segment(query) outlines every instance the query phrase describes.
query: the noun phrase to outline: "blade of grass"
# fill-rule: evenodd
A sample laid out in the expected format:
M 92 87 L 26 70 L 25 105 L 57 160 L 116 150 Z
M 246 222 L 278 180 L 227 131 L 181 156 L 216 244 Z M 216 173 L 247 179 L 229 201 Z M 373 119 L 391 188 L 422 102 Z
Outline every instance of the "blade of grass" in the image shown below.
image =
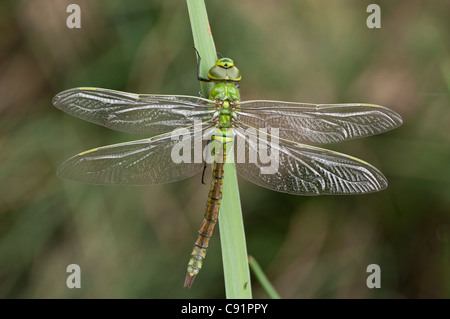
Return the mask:
M 223 199 L 221 205 L 219 216 L 219 224 L 221 239 L 222 255 L 224 271 L 226 297 L 230 299 L 247 299 L 252 298 L 250 277 L 248 265 L 247 253 L 240 200 L 235 168 L 233 163 L 225 163 L 225 173 L 223 185 Z M 201 57 L 200 75 L 205 78 L 210 67 L 215 64 L 217 57 L 215 48 L 208 20 L 205 4 L 203 0 L 187 0 L 187 3 L 195 46 Z M 210 90 L 213 84 L 201 82 L 203 96 L 207 97 Z M 231 159 L 233 154 L 230 154 Z
M 249 256 L 248 259 L 249 264 L 252 272 L 261 285 L 263 289 L 266 293 L 271 299 L 279 299 L 281 298 L 266 276 L 263 271 L 262 269 L 255 259 L 251 256 Z
M 214 65 L 217 59 L 216 51 L 207 15 L 205 4 L 203 0 L 187 0 L 187 3 L 190 20 L 194 43 L 194 45 L 201 57 L 200 76 L 206 78 L 210 67 Z M 203 96 L 208 98 L 208 94 L 214 84 L 209 82 L 200 82 Z
M 228 299 L 252 299 L 251 286 L 244 229 L 237 179 L 235 167 L 233 163 L 226 163 L 223 186 L 223 199 L 219 215 L 219 222 L 225 282 L 226 294 Z

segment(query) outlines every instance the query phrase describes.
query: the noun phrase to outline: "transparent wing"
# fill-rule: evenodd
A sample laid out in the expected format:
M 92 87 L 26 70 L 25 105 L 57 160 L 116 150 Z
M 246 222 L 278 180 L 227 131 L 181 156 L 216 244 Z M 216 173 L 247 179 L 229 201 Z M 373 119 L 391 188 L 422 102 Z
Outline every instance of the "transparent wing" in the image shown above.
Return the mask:
M 204 122 L 210 119 L 212 112 L 208 107 L 209 100 L 198 97 L 186 96 L 143 95 L 98 88 L 74 88 L 62 92 L 56 95 L 53 100 L 54 105 L 67 113 L 85 120 L 119 131 L 131 133 L 159 134 L 173 130 L 177 128 L 193 125 L 196 121 Z
M 58 177 L 92 184 L 115 185 L 138 185 L 159 184 L 177 181 L 190 177 L 197 173 L 203 168 L 202 151 L 208 140 L 207 133 L 209 129 L 208 125 L 197 125 L 182 129 L 169 133 L 146 139 L 107 146 L 94 149 L 81 153 L 69 159 L 60 165 L 57 172 Z
M 345 104 L 327 105 L 292 103 L 273 101 L 247 101 L 240 103 L 239 117 L 242 122 L 255 128 L 278 128 L 280 138 L 302 143 L 330 143 L 377 134 L 396 128 L 402 124 L 402 120 L 399 114 L 383 106 L 364 104 Z
M 371 165 L 357 158 L 336 152 L 316 147 L 284 140 L 277 141 L 262 133 L 255 134 L 238 127 L 236 131 L 235 151 L 235 159 L 237 172 L 246 179 L 256 184 L 276 191 L 300 195 L 341 194 L 359 194 L 379 191 L 387 187 L 387 181 L 381 172 Z M 254 160 L 256 155 L 258 160 Z

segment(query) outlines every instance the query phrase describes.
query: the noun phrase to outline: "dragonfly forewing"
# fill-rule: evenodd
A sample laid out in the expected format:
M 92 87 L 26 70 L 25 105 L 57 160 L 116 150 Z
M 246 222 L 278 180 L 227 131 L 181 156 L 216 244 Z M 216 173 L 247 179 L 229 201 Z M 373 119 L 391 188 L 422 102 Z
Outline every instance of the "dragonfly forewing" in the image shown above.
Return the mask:
M 351 139 L 373 135 L 388 131 L 402 125 L 402 119 L 396 112 L 382 106 L 367 104 L 342 104 L 328 105 L 293 103 L 273 101 L 247 101 L 240 103 L 238 112 L 241 121 L 247 125 L 258 128 L 278 128 L 281 138 L 300 143 L 316 144 L 325 143 L 333 143 Z
M 192 125 L 196 122 L 203 122 L 209 120 L 213 111 L 209 107 L 210 100 L 191 96 L 175 96 L 135 94 L 131 93 L 98 88 L 75 88 L 61 92 L 54 97 L 53 105 L 69 114 L 114 130 L 131 133 L 138 133 L 154 135 L 169 132 L 175 129 Z

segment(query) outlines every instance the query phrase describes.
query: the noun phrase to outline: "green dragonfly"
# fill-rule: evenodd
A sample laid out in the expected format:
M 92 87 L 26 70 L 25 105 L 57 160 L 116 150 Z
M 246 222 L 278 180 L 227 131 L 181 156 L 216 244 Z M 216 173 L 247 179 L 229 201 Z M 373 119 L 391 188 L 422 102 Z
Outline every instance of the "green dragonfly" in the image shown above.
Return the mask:
M 200 81 L 208 81 L 214 84 L 207 97 L 172 95 L 136 94 L 105 89 L 85 87 L 66 90 L 56 95 L 53 100 L 55 107 L 80 118 L 119 131 L 130 133 L 142 133 L 155 136 L 148 138 L 97 148 L 80 153 L 62 163 L 56 172 L 59 177 L 86 183 L 108 185 L 144 185 L 168 183 L 188 178 L 202 171 L 208 163 L 212 163 L 212 184 L 208 195 L 206 211 L 188 264 L 185 285 L 190 287 L 202 266 L 218 216 L 221 201 L 225 162 L 232 162 L 240 176 L 256 184 L 276 191 L 299 195 L 342 194 L 361 194 L 379 191 L 387 187 L 387 180 L 380 171 L 368 163 L 355 157 L 317 147 L 309 144 L 332 143 L 381 133 L 400 126 L 402 122 L 400 115 L 386 107 L 369 104 L 312 104 L 262 100 L 240 101 L 238 83 L 241 79 L 240 71 L 230 58 L 219 58 L 214 66 L 210 68 L 207 78 L 202 78 L 197 70 L 197 76 Z

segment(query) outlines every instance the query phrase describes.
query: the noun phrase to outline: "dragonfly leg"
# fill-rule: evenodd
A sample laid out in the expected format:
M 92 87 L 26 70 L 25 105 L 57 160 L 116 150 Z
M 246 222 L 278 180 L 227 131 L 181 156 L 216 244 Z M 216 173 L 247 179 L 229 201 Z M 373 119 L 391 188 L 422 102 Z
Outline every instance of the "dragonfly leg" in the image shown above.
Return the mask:
M 207 168 L 207 165 L 205 161 L 202 174 L 202 181 L 201 179 L 202 184 L 206 185 L 204 184 L 206 184 L 204 181 L 205 172 Z
M 198 51 L 194 45 L 194 49 L 196 53 L 198 58 L 197 71 L 197 78 L 199 81 L 208 82 L 213 82 L 209 79 L 207 79 L 200 76 L 200 71 L 201 57 Z

